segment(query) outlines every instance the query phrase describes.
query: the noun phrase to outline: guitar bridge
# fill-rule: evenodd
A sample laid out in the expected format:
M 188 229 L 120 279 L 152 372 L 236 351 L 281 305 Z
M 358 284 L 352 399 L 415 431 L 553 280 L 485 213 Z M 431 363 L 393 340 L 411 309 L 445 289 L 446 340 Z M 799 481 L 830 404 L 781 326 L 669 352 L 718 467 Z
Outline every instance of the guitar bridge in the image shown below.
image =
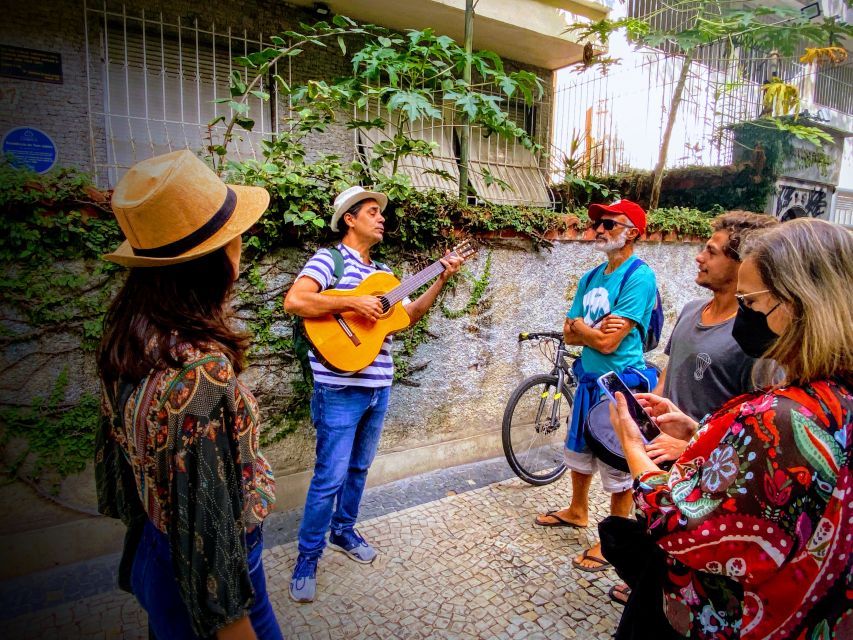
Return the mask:
M 333 316 L 349 339 L 350 339 L 355 346 L 359 346 L 361 343 L 358 337 L 354 333 L 349 326 L 343 317 L 339 314 L 335 314 Z

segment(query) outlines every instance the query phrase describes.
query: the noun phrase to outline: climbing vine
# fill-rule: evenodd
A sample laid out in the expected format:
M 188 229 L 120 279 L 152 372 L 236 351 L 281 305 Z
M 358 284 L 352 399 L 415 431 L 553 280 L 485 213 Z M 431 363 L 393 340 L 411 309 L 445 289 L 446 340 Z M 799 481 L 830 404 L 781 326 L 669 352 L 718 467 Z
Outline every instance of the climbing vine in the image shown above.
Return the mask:
M 443 301 L 440 307 L 443 316 L 449 319 L 457 319 L 469 314 L 474 310 L 481 301 L 485 292 L 489 286 L 491 271 L 492 252 L 490 250 L 487 254 L 482 274 L 479 278 L 475 278 L 470 272 L 464 269 L 460 272 L 464 278 L 472 282 L 472 288 L 470 296 L 467 302 L 461 309 L 451 311 Z
M 42 482 L 55 492 L 61 479 L 70 474 L 82 471 L 91 459 L 94 447 L 95 428 L 99 415 L 100 407 L 98 397 L 85 393 L 75 405 L 67 408 L 62 402 L 69 382 L 67 369 L 62 369 L 49 396 L 38 396 L 28 408 L 0 408 L 0 447 L 5 454 L 0 461 L 0 470 L 10 478 L 24 473 L 33 480 Z M 9 451 L 15 437 L 19 439 L 14 451 Z

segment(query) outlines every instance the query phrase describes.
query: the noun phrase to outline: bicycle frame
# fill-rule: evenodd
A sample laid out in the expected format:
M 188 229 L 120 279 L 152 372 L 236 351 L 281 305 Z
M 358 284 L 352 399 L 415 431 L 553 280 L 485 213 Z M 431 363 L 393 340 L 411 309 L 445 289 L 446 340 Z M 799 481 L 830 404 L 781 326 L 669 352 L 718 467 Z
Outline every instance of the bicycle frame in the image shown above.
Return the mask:
M 543 339 L 548 339 L 558 342 L 555 350 L 550 374 L 557 377 L 554 400 L 560 399 L 564 385 L 571 387 L 576 385 L 577 380 L 568 361 L 569 357 L 577 358 L 579 354 L 570 353 L 564 341 L 562 332 L 541 332 L 537 333 L 519 333 L 519 341 Z M 543 430 L 548 433 L 559 427 L 557 414 L 560 403 L 556 402 L 551 405 L 551 416 Z M 539 431 L 539 419 L 547 397 L 543 397 L 540 402 L 540 407 L 537 413 L 537 431 Z

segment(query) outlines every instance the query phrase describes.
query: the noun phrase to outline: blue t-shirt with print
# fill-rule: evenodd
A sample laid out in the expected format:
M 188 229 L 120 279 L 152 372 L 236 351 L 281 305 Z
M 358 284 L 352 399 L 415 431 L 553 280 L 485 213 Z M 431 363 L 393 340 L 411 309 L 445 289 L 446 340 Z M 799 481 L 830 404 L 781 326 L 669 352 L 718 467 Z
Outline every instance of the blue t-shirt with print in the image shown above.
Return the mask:
M 582 318 L 587 326 L 592 326 L 598 320 L 608 313 L 620 317 L 633 320 L 636 324 L 612 354 L 604 354 L 588 346 L 583 348 L 581 360 L 585 372 L 602 374 L 612 370 L 620 372 L 629 367 L 645 369 L 641 334 L 637 327 L 647 327 L 656 302 L 656 278 L 651 268 L 644 264 L 634 271 L 619 292 L 624 273 L 636 258 L 632 256 L 617 268 L 613 273 L 605 274 L 605 269 L 599 269 L 589 278 L 589 272 L 582 277 L 567 318 Z M 611 308 L 615 299 L 617 307 Z

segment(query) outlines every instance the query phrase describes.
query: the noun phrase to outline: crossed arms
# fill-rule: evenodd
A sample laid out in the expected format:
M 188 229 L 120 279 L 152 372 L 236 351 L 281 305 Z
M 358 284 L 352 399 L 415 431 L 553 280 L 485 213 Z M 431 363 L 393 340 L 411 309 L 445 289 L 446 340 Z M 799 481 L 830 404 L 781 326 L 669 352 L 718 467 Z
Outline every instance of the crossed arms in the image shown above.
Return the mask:
M 636 324 L 633 320 L 611 315 L 607 315 L 599 322 L 597 328 L 586 325 L 583 318 L 566 318 L 563 329 L 565 344 L 587 346 L 604 354 L 612 354 Z

